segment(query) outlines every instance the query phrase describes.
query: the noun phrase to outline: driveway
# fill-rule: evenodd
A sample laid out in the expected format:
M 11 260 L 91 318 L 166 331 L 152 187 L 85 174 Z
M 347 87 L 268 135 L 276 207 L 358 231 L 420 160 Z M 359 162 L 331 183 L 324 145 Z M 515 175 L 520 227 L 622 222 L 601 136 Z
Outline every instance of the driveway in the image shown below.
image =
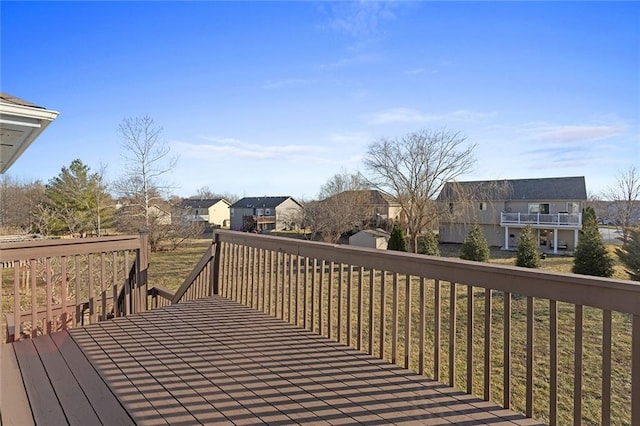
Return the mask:
M 603 242 L 607 244 L 621 244 L 621 239 L 622 234 L 621 230 L 613 227 L 599 227 L 600 233 L 602 236 Z

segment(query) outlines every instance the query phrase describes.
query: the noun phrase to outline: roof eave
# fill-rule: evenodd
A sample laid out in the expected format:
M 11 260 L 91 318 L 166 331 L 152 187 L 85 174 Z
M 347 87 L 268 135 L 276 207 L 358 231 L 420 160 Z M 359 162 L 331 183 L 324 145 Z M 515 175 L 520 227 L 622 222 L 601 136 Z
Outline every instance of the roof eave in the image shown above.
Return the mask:
M 26 133 L 25 137 L 20 140 L 16 146 L 9 149 L 7 158 L 0 158 L 0 174 L 4 174 L 24 152 L 40 135 L 48 126 L 52 122 L 57 118 L 60 112 L 37 107 L 11 104 L 0 102 L 0 126 L 7 125 L 20 128 Z

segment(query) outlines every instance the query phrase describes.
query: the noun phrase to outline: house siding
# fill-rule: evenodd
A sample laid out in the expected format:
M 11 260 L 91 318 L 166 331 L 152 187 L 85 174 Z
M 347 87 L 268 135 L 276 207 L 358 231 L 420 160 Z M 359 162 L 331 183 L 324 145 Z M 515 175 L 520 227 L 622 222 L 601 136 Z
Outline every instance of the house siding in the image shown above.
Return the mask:
M 299 211 L 301 207 L 298 203 L 293 200 L 294 199 L 289 198 L 275 208 L 275 213 L 276 219 L 275 230 L 277 231 L 288 230 L 293 226 L 292 222 L 294 217 Z
M 462 243 L 474 223 L 479 224 L 490 246 L 505 247 L 505 238 L 510 250 L 517 247 L 524 224 L 518 217 L 517 223 L 501 225 L 501 213 L 514 213 L 529 214 L 529 206 L 533 204 L 548 204 L 548 215 L 556 215 L 566 213 L 573 215 L 580 212 L 586 200 L 586 191 L 583 178 L 567 178 L 529 179 L 509 181 L 513 186 L 513 191 L 507 199 L 497 200 L 475 201 L 469 205 L 449 200 L 445 188 L 437 200 L 443 203 L 448 203 L 452 210 L 452 216 L 441 221 L 439 232 L 439 240 L 444 243 Z M 555 232 L 558 247 L 567 250 L 575 250 L 577 235 L 576 227 L 558 226 L 542 222 L 533 225 L 543 250 L 553 249 L 554 234 Z M 472 188 L 492 183 L 484 180 L 484 182 L 461 182 L 460 185 L 468 185 Z
M 213 226 L 218 226 L 224 228 L 229 228 L 230 213 L 229 204 L 224 201 L 219 201 L 219 202 L 208 208 L 209 214 L 209 223 Z

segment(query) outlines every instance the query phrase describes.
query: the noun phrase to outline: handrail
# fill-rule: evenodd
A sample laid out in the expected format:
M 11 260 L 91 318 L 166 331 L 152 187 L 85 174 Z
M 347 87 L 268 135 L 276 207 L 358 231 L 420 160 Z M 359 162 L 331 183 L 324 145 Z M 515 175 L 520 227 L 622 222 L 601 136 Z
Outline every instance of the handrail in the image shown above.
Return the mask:
M 443 380 L 443 371 L 448 371 L 448 385 L 462 389 L 553 424 L 569 422 L 568 417 L 579 423 L 595 410 L 583 410 L 583 400 L 601 404 L 600 418 L 587 417 L 589 422 L 607 424 L 613 421 L 640 425 L 640 282 L 543 271 L 518 267 L 322 243 L 234 231 L 218 230 L 215 235 L 219 245 L 217 261 L 221 295 L 279 318 L 423 374 L 430 372 L 435 380 Z M 571 384 L 566 374 L 573 375 L 573 413 L 566 413 L 572 401 L 558 401 Z M 600 355 L 600 370 L 582 361 L 595 353 Z M 601 390 L 592 387 L 595 380 L 601 380 Z
M 555 272 L 549 272 L 506 265 L 487 264 L 459 259 L 427 256 L 417 254 L 324 243 L 263 235 L 222 230 L 216 232 L 221 242 L 242 245 L 305 257 L 320 259 L 331 262 L 348 264 L 390 272 L 420 276 L 428 271 L 430 278 L 482 287 L 526 296 L 549 299 L 575 304 L 589 306 L 636 315 L 640 315 L 640 283 L 630 281 Z M 603 291 L 607 292 L 607 297 L 603 297 Z
M 171 304 L 175 293 L 159 285 L 156 285 L 148 289 L 148 294 L 151 298 L 151 309 L 166 306 Z
M 140 246 L 140 235 L 125 235 L 121 236 L 94 237 L 75 239 L 33 240 L 18 242 L 0 243 L 0 262 L 26 260 L 38 258 L 57 256 L 84 255 L 94 253 L 129 250 L 137 250 Z
M 161 297 L 170 301 L 172 300 L 175 294 L 175 293 L 168 289 L 162 286 L 158 285 L 154 285 L 153 287 L 149 288 L 148 293 L 149 291 L 149 295 L 156 295 Z
M 504 225 L 547 225 L 556 226 L 564 228 L 580 228 L 582 225 L 582 213 L 532 213 L 510 212 L 500 212 L 500 223 Z
M 33 337 L 39 334 L 53 332 L 66 326 L 67 318 L 72 317 L 74 326 L 101 321 L 122 313 L 118 308 L 118 288 L 127 278 L 133 287 L 135 305 L 126 313 L 146 310 L 148 251 L 148 236 L 143 230 L 139 235 L 126 235 L 72 239 L 40 240 L 0 243 L 0 269 L 8 276 L 7 269 L 11 271 L 12 279 L 5 279 L 0 285 L 12 287 L 10 291 L 0 290 L 0 318 L 3 322 L 13 318 L 16 330 L 24 330 L 24 336 Z
M 207 249 L 194 268 L 186 278 L 176 292 L 171 301 L 172 304 L 180 302 L 188 291 L 192 288 L 193 284 L 198 282 L 198 279 L 205 270 L 210 264 L 215 255 L 215 244 L 211 244 Z M 201 292 L 203 296 L 206 296 L 212 294 L 212 287 L 209 291 Z

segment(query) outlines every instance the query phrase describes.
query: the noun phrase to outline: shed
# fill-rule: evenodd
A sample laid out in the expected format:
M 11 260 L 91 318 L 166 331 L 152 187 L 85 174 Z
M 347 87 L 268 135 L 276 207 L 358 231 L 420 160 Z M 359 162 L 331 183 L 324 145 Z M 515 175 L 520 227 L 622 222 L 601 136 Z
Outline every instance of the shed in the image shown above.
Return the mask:
M 386 250 L 388 242 L 391 234 L 381 229 L 366 229 L 368 230 L 363 230 L 349 237 L 349 245 Z

